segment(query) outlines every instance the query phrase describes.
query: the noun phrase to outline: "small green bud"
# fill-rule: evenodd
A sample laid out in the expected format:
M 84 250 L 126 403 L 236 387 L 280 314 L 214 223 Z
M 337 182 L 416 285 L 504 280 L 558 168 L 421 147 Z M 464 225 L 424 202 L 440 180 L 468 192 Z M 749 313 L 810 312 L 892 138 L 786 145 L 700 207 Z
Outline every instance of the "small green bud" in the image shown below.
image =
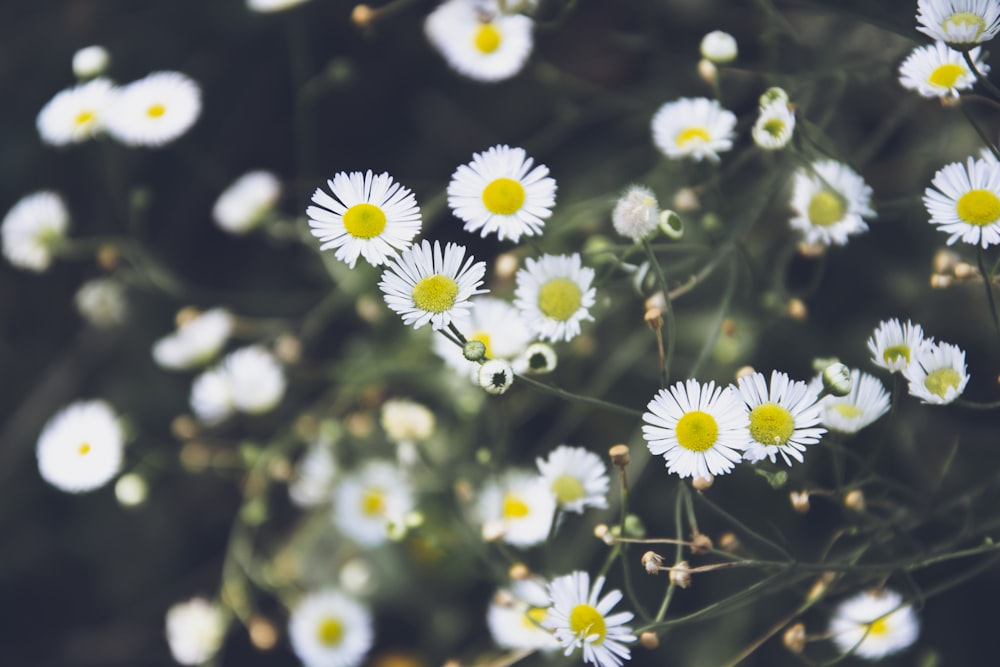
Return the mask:
M 822 376 L 822 380 L 825 392 L 837 396 L 845 396 L 851 393 L 852 385 L 851 370 L 841 362 L 836 362 L 823 369 Z
M 463 356 L 468 360 L 474 362 L 478 362 L 486 358 L 486 346 L 481 340 L 468 340 L 463 347 Z
M 669 238 L 676 240 L 682 238 L 684 233 L 684 226 L 683 221 L 677 213 L 671 210 L 665 210 L 660 213 L 659 220 L 659 226 L 661 231 Z
M 789 101 L 789 97 L 786 91 L 780 87 L 771 87 L 764 92 L 759 99 L 759 103 L 760 107 L 765 107 L 774 104 L 778 104 L 787 105 Z

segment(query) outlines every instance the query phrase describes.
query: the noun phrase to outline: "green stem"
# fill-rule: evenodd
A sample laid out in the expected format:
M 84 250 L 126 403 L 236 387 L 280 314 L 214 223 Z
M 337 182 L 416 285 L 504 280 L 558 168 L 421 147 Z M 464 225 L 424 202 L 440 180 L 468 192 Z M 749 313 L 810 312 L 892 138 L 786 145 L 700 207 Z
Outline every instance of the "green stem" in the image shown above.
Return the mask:
M 669 289 L 661 267 L 648 240 L 643 238 L 642 244 L 664 297 L 664 311 L 667 341 L 663 367 L 662 382 L 664 387 L 669 383 L 670 369 L 674 353 L 676 340 L 676 322 Z
M 1000 333 L 1000 320 L 993 294 L 992 280 L 992 276 L 986 269 L 983 246 L 977 246 L 977 262 L 979 270 L 984 282 L 989 307 L 991 316 L 998 333 Z M 995 152 L 996 149 L 991 146 Z
M 543 383 L 525 375 L 517 374 L 516 376 L 517 380 L 544 392 L 551 394 L 564 399 L 594 405 L 609 410 L 635 417 L 641 417 L 643 413 L 634 409 L 595 398 L 576 394 L 554 386 Z
M 986 78 L 976 65 L 972 58 L 970 51 L 966 49 L 962 51 L 964 59 L 969 68 L 974 74 L 978 82 L 992 94 L 996 97 L 1000 99 L 1000 90 Z M 992 147 L 992 142 L 987 142 Z

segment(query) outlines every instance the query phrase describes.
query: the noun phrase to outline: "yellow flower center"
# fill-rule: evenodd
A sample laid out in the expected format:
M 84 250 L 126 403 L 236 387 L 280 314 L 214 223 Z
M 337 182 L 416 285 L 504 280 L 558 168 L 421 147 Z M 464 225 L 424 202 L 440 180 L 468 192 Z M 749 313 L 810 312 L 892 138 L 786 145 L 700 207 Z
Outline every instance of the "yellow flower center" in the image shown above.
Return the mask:
M 564 504 L 572 502 L 584 497 L 585 491 L 583 484 L 576 478 L 570 475 L 561 475 L 553 481 L 551 488 L 559 503 Z
M 344 631 L 343 623 L 338 619 L 329 617 L 322 620 L 317 631 L 317 638 L 320 643 L 327 647 L 333 647 L 339 645 L 343 639 Z
M 88 443 L 84 442 L 79 445 L 78 450 L 78 454 L 81 456 L 85 456 L 91 452 L 93 447 Z
M 942 399 L 946 397 L 948 389 L 953 388 L 957 389 L 960 383 L 960 376 L 958 372 L 952 368 L 942 368 L 933 371 L 926 376 L 924 383 L 926 388 L 932 393 L 938 396 Z
M 362 498 L 361 507 L 362 513 L 367 516 L 374 517 L 383 516 L 386 509 L 384 494 L 380 489 L 371 488 L 364 491 Z
M 780 446 L 786 443 L 794 431 L 794 419 L 788 410 L 774 403 L 764 403 L 752 409 L 749 416 L 749 430 L 752 437 L 759 443 L 770 446 Z
M 157 103 L 148 107 L 146 111 L 147 116 L 151 118 L 159 118 L 163 116 L 166 112 L 166 108 L 163 104 Z
M 717 440 L 718 432 L 718 426 L 714 417 L 706 412 L 695 410 L 686 413 L 679 419 L 675 429 L 678 442 L 685 449 L 696 452 L 703 452 L 711 449 Z
M 863 410 L 851 403 L 836 403 L 829 406 L 828 409 L 834 411 L 845 418 L 852 419 L 861 416 Z
M 710 141 L 710 135 L 706 127 L 699 126 L 695 126 L 684 129 L 677 134 L 675 140 L 679 148 L 691 142 L 706 143 Z
M 386 225 L 386 217 L 382 209 L 377 206 L 367 203 L 361 203 L 350 207 L 343 215 L 343 221 L 347 232 L 356 238 L 367 239 L 373 238 L 382 233 Z
M 959 64 L 952 63 L 948 63 L 935 68 L 928 77 L 929 84 L 945 88 L 950 88 L 954 87 L 961 76 L 967 72 L 966 68 Z
M 763 131 L 773 137 L 778 138 L 784 133 L 787 124 L 783 121 L 775 118 L 765 121 L 762 127 Z
M 528 516 L 530 512 L 528 505 L 520 498 L 512 493 L 506 493 L 503 500 L 503 506 L 502 511 L 504 518 L 522 518 Z
M 414 287 L 412 291 L 412 297 L 416 307 L 427 312 L 436 313 L 445 312 L 453 306 L 458 294 L 458 285 L 452 278 L 439 274 L 434 274 L 420 280 Z
M 497 178 L 488 184 L 483 190 L 482 199 L 484 206 L 492 213 L 500 215 L 511 215 L 522 208 L 525 198 L 525 190 L 519 181 L 507 178 Z
M 992 191 L 979 189 L 967 192 L 959 198 L 956 208 L 958 216 L 965 222 L 973 225 L 982 226 L 988 225 L 1000 218 L 1000 199 Z
M 492 23 L 484 22 L 479 25 L 474 37 L 474 44 L 476 49 L 483 54 L 489 54 L 495 52 L 500 46 L 502 39 L 501 33 Z
M 606 626 L 604 618 L 596 608 L 587 604 L 579 604 L 572 609 L 569 619 L 569 626 L 575 635 L 581 638 L 595 636 L 597 637 L 590 644 L 598 645 L 602 643 L 606 635 Z
M 96 119 L 96 115 L 93 111 L 85 110 L 78 113 L 73 122 L 78 126 L 86 126 L 92 124 Z
M 485 358 L 492 358 L 491 343 L 491 338 L 488 333 L 479 331 L 474 333 L 468 337 L 468 340 L 475 340 L 483 343 L 485 347 Z
M 886 348 L 883 353 L 883 358 L 886 364 L 892 364 L 897 362 L 902 359 L 908 365 L 910 361 L 910 348 L 906 345 L 895 345 Z
M 981 16 L 970 12 L 958 12 L 951 15 L 944 20 L 942 24 L 942 28 L 947 34 L 954 28 L 960 28 L 966 26 L 975 26 L 976 30 L 973 39 L 978 39 L 986 27 L 985 22 Z
M 837 194 L 828 190 L 824 190 L 813 196 L 809 203 L 807 212 L 810 222 L 815 226 L 827 227 L 841 221 L 846 213 L 843 199 Z
M 567 321 L 580 309 L 583 294 L 579 286 L 572 280 L 568 278 L 553 278 L 539 288 L 538 305 L 541 312 L 548 318 L 559 321 Z
M 547 609 L 543 607 L 533 607 L 528 609 L 524 616 L 524 625 L 530 628 L 540 628 L 547 615 Z
M 868 634 L 879 636 L 887 634 L 889 630 L 888 624 L 885 617 L 882 617 L 868 624 Z

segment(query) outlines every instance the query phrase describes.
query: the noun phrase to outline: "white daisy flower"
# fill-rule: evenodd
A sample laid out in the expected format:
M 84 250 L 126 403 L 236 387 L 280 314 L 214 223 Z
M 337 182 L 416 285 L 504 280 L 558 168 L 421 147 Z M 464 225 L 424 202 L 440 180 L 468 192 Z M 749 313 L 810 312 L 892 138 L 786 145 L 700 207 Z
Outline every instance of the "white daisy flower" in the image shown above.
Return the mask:
M 938 41 L 932 45 L 918 46 L 902 63 L 899 69 L 900 83 L 904 88 L 917 91 L 920 95 L 927 98 L 957 96 L 960 90 L 970 90 L 976 81 L 976 76 L 969 68 L 961 52 L 949 48 L 944 42 Z M 976 47 L 968 53 L 979 71 L 985 75 L 990 71 L 989 65 L 979 60 L 980 48 Z
M 729 472 L 742 459 L 744 450 L 749 446 L 745 411 L 738 394 L 730 387 L 716 387 L 714 381 L 702 386 L 695 378 L 683 382 L 678 382 L 668 389 L 661 389 L 649 403 L 643 417 L 643 436 L 651 453 L 655 455 L 663 455 L 669 472 L 676 473 L 681 477 L 708 478 Z
M 469 0 L 446 0 L 428 15 L 424 24 L 425 34 L 432 45 L 442 56 L 451 68 L 468 78 L 485 82 L 495 82 L 513 77 L 523 68 L 533 49 L 533 20 L 524 15 L 502 13 L 494 0 L 477 2 Z
M 878 660 L 888 655 L 900 652 L 914 643 L 919 635 L 919 621 L 912 606 L 904 603 L 900 594 L 890 590 L 882 590 L 877 592 L 865 591 L 840 603 L 831 617 L 829 632 L 833 641 L 841 652 L 872 660 Z
M 190 407 L 199 421 L 208 426 L 213 426 L 225 420 L 235 412 L 232 400 L 232 392 L 228 376 L 221 367 L 217 366 L 207 370 L 196 377 L 192 384 L 189 400 Z
M 0 233 L 3 254 L 13 266 L 36 272 L 42 272 L 48 269 L 51 264 L 54 249 L 65 237 L 69 222 L 69 213 L 61 197 L 53 191 L 39 191 L 22 198 L 11 208 L 0 225 Z
M 93 45 L 77 50 L 72 57 L 72 71 L 77 78 L 82 80 L 89 79 L 103 75 L 105 73 L 110 62 L 110 54 L 104 47 L 97 45 Z
M 823 413 L 822 424 L 832 431 L 847 434 L 854 434 L 877 420 L 890 409 L 890 396 L 880 381 L 871 375 L 854 368 L 850 373 L 851 383 L 850 393 L 844 396 L 826 395 L 820 400 Z M 813 387 L 817 392 L 822 386 L 822 380 L 818 379 Z
M 994 244 L 1000 244 L 1000 164 L 995 160 L 976 160 L 970 156 L 964 166 L 961 162 L 948 164 L 937 172 L 932 181 L 933 187 L 926 188 L 923 200 L 932 224 L 937 225 L 939 230 L 951 234 L 947 241 L 950 246 L 958 240 L 985 248 Z
M 292 610 L 289 619 L 289 638 L 293 651 L 306 667 L 355 667 L 361 664 L 373 644 L 373 620 L 370 610 L 358 602 L 334 590 L 326 590 L 307 594 Z
M 488 627 L 495 643 L 502 648 L 511 650 L 530 649 L 551 650 L 560 647 L 552 633 L 542 625 L 547 616 L 550 603 L 545 584 L 533 579 L 515 580 L 510 589 L 499 589 L 493 597 L 489 605 L 486 618 Z
M 485 274 L 485 264 L 466 256 L 466 247 L 448 242 L 442 253 L 440 243 L 425 240 L 398 256 L 391 258 L 379 284 L 388 307 L 401 316 L 405 325 L 412 325 L 416 330 L 429 323 L 435 330 L 445 328 L 457 318 L 462 319 L 471 307 L 469 300 L 472 296 L 487 292 L 480 288 Z
M 1000 29 L 1000 4 L 994 0 L 918 0 L 918 12 L 916 17 L 919 24 L 917 30 L 933 38 L 955 46 L 966 46 L 990 41 Z
M 716 64 L 725 64 L 734 61 L 738 54 L 738 46 L 734 37 L 730 34 L 719 30 L 706 33 L 700 43 L 700 52 L 702 57 Z
M 488 480 L 483 486 L 478 503 L 479 517 L 483 524 L 484 537 L 497 537 L 506 543 L 521 547 L 528 547 L 542 543 L 549 534 L 556 507 L 555 498 L 545 480 L 537 474 L 517 469 L 508 471 L 500 477 Z
M 158 340 L 152 347 L 152 355 L 157 364 L 166 369 L 184 370 L 201 366 L 212 360 L 224 346 L 233 330 L 234 318 L 227 310 L 215 307 L 181 323 L 175 332 Z
M 126 317 L 126 306 L 125 289 L 121 283 L 111 278 L 96 278 L 86 282 L 79 288 L 74 297 L 74 302 L 79 313 L 95 326 L 102 328 L 114 327 L 123 323 Z
M 951 403 L 962 394 L 969 380 L 965 358 L 965 352 L 957 346 L 944 342 L 932 344 L 922 351 L 903 371 L 903 375 L 908 381 L 908 390 L 911 395 L 921 399 L 923 403 L 941 405 Z
M 271 172 L 262 170 L 247 172 L 235 181 L 219 196 L 213 207 L 213 219 L 220 228 L 232 234 L 244 234 L 255 228 L 273 209 L 280 197 L 282 188 L 280 180 Z
M 332 500 L 333 483 L 337 472 L 337 467 L 332 450 L 332 445 L 322 437 L 311 444 L 306 452 L 297 463 L 288 485 L 289 496 L 294 504 L 304 508 L 312 508 Z
M 717 101 L 705 98 L 682 98 L 659 107 L 652 120 L 653 142 L 670 159 L 692 158 L 697 161 L 706 159 L 718 163 L 720 152 L 731 150 L 737 116 L 723 108 Z
M 408 399 L 389 399 L 381 406 L 380 422 L 390 441 L 397 442 L 414 442 L 426 440 L 433 434 L 436 420 L 433 412 L 424 405 Z
M 421 213 L 412 192 L 395 181 L 386 173 L 375 175 L 369 170 L 363 174 L 359 172 L 340 172 L 326 182 L 333 196 L 317 188 L 311 199 L 316 206 L 308 206 L 307 213 L 312 234 L 321 241 L 321 250 L 336 249 L 335 257 L 353 268 L 360 255 L 372 266 L 384 265 L 389 258 L 396 257 L 397 252 L 408 249 L 421 227 Z
M 271 13 L 285 10 L 303 4 L 309 0 L 246 0 L 246 7 L 252 11 L 260 13 Z
M 231 398 L 234 408 L 247 414 L 261 414 L 270 411 L 279 403 L 285 392 L 286 382 L 283 370 L 279 362 L 270 352 L 257 344 L 231 352 L 222 362 L 222 369 L 227 375 L 231 391 Z
M 201 113 L 201 92 L 197 83 L 183 73 L 168 71 L 150 73 L 144 78 L 117 89 L 110 104 L 106 120 L 107 128 L 112 137 L 128 145 L 158 147 L 179 138 L 195 123 Z
M 622 598 L 622 592 L 615 590 L 600 598 L 605 577 L 598 577 L 591 589 L 589 574 L 583 571 L 575 571 L 570 574 L 554 578 L 549 585 L 549 593 L 552 604 L 544 622 L 545 627 L 552 629 L 559 644 L 566 648 L 565 655 L 570 655 L 578 646 L 583 648 L 583 661 L 601 667 L 618 667 L 630 658 L 630 651 L 624 644 L 636 641 L 630 627 L 624 625 L 633 618 L 632 612 L 609 613 Z
M 753 140 L 757 146 L 764 150 L 779 150 L 785 147 L 790 141 L 793 135 L 795 126 L 795 114 L 788 104 L 782 102 L 760 106 L 759 114 L 751 132 Z
M 166 638 L 173 658 L 180 664 L 189 665 L 200 665 L 206 662 L 216 654 L 221 646 L 226 632 L 227 621 L 219 606 L 202 597 L 198 597 L 175 604 L 166 612 L 165 626 Z
M 46 482 L 65 492 L 77 493 L 95 490 L 110 481 L 120 470 L 123 458 L 124 436 L 116 415 L 110 405 L 102 400 L 75 402 L 56 413 L 45 425 L 38 439 L 36 450 L 39 472 Z
M 471 307 L 468 318 L 455 321 L 456 325 L 469 341 L 475 340 L 484 343 L 486 350 L 485 359 L 501 359 L 512 363 L 519 373 L 525 370 L 521 359 L 531 341 L 533 334 L 522 318 L 519 310 L 504 300 L 487 296 L 481 296 L 470 299 Z M 433 342 L 434 350 L 446 363 L 449 367 L 477 382 L 479 364 L 466 359 L 461 348 L 442 336 L 436 336 Z
M 571 340 L 581 332 L 581 322 L 594 319 L 589 311 L 596 301 L 596 290 L 592 285 L 595 275 L 594 269 L 583 267 L 579 252 L 571 255 L 544 255 L 538 259 L 527 258 L 525 267 L 518 270 L 516 274 L 515 304 L 520 310 L 524 321 L 540 338 L 554 342 Z
M 414 509 L 415 503 L 410 484 L 396 464 L 385 461 L 370 460 L 361 467 L 343 478 L 336 489 L 333 516 L 335 524 L 342 533 L 363 547 L 375 547 L 387 541 L 389 525 L 401 523 L 407 513 Z
M 43 142 L 57 146 L 79 143 L 94 137 L 104 129 L 105 119 L 114 95 L 114 87 L 110 80 L 99 78 L 59 92 L 42 108 L 36 119 L 36 127 Z
M 801 462 L 806 446 L 818 443 L 826 428 L 818 427 L 822 419 L 822 409 L 818 402 L 818 393 L 805 382 L 793 381 L 784 373 L 772 370 L 769 386 L 763 374 L 756 373 L 738 378 L 738 389 L 746 408 L 750 440 L 744 456 L 747 461 L 756 462 L 766 458 L 774 463 L 779 453 L 787 465 L 791 465 L 791 458 Z
M 583 448 L 560 445 L 550 453 L 546 459 L 537 458 L 536 463 L 540 473 L 554 495 L 560 508 L 564 511 L 582 513 L 587 506 L 602 509 L 609 507 L 606 498 L 610 483 L 606 466 L 599 456 Z
M 475 153 L 471 162 L 458 167 L 452 176 L 448 189 L 448 203 L 454 214 L 465 222 L 464 229 L 470 232 L 480 231 L 481 238 L 495 232 L 499 240 L 509 239 L 517 243 L 522 235 L 529 236 L 540 234 L 555 202 L 556 181 L 548 176 L 550 170 L 542 164 L 532 168 L 533 161 L 522 148 L 512 148 L 506 145 L 497 145 L 481 153 Z
M 649 189 L 642 186 L 633 185 L 618 199 L 612 213 L 612 222 L 615 229 L 618 233 L 635 241 L 639 241 L 648 237 L 656 231 L 659 225 L 659 205 L 653 192 Z
M 803 232 L 807 243 L 829 245 L 846 245 L 849 236 L 859 234 L 869 229 L 863 217 L 873 218 L 877 215 L 870 205 L 872 190 L 857 173 L 844 164 L 829 159 L 811 164 L 811 168 L 798 171 L 794 179 L 791 206 L 796 214 L 790 221 L 790 226 Z
M 866 344 L 872 355 L 872 360 L 876 365 L 892 372 L 903 371 L 918 357 L 925 348 L 932 344 L 933 340 L 925 340 L 922 328 L 919 324 L 913 324 L 908 320 L 904 326 L 897 318 L 886 321 L 881 321 Z

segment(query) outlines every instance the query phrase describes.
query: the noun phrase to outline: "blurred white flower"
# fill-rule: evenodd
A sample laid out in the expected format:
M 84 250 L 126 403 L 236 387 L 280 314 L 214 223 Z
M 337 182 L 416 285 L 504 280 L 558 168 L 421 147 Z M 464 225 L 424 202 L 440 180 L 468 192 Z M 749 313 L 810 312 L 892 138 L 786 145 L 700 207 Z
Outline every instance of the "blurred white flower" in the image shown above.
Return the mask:
M 96 278 L 85 282 L 77 291 L 74 298 L 74 302 L 81 315 L 94 325 L 101 328 L 108 328 L 122 324 L 126 318 L 126 308 L 125 289 L 121 283 L 111 278 Z
M 840 603 L 831 617 L 829 632 L 833 641 L 842 653 L 851 652 L 855 655 L 871 660 L 879 660 L 885 656 L 900 652 L 914 643 L 919 635 L 919 623 L 912 605 L 904 604 L 901 594 L 890 590 L 875 591 L 864 591 Z
M 213 208 L 213 218 L 220 228 L 232 234 L 245 234 L 256 227 L 274 207 L 281 195 L 281 182 L 273 173 L 261 170 L 247 172 L 230 185 L 217 199 Z
M 868 226 L 864 218 L 873 218 L 877 215 L 871 207 L 872 190 L 856 172 L 846 165 L 832 160 L 823 160 L 812 164 L 809 168 L 799 170 L 794 178 L 791 206 L 795 214 L 789 223 L 792 228 L 803 232 L 806 242 L 814 244 L 833 245 L 846 245 L 849 236 L 856 235 L 868 231 Z
M 326 590 L 308 594 L 291 610 L 288 633 L 292 648 L 305 667 L 354 667 L 359 666 L 373 644 L 373 621 L 369 609 L 358 602 L 336 591 Z
M 174 604 L 166 612 L 166 636 L 172 655 L 177 662 L 186 665 L 199 665 L 207 661 L 219 651 L 226 632 L 226 619 L 221 610 L 217 605 L 202 597 L 196 597 L 187 601 Z
M 485 82 L 494 82 L 512 77 L 522 70 L 533 49 L 533 20 L 520 14 L 502 14 L 494 0 L 476 3 L 469 0 L 446 0 L 428 15 L 424 24 L 425 34 L 432 45 L 455 71 L 472 79 Z
M 356 470 L 343 476 L 336 489 L 333 515 L 335 524 L 343 534 L 364 547 L 375 547 L 387 541 L 388 537 L 387 531 L 390 523 L 403 523 L 405 515 L 415 507 L 410 483 L 396 465 L 387 461 L 370 460 Z
M 536 463 L 541 475 L 555 497 L 560 508 L 565 511 L 582 513 L 586 507 L 607 508 L 607 496 L 610 482 L 606 466 L 599 456 L 583 448 L 560 445 L 549 453 L 547 459 L 537 458 Z
M 226 310 L 221 308 L 213 308 L 183 322 L 175 332 L 158 340 L 152 348 L 152 354 L 155 360 L 161 367 L 169 369 L 191 369 L 205 364 L 213 359 L 224 346 L 232 332 L 235 318 Z
M 549 533 L 556 507 L 555 497 L 546 482 L 539 474 L 517 469 L 508 471 L 499 477 L 488 480 L 484 485 L 478 501 L 478 513 L 483 525 L 484 538 L 496 537 L 509 544 L 521 547 L 533 546 L 544 541 Z
M 648 237 L 657 230 L 659 223 L 659 206 L 653 191 L 643 186 L 633 185 L 618 199 L 612 213 L 612 222 L 615 229 L 618 233 L 635 241 L 639 241 Z
M 670 159 L 690 158 L 697 161 L 707 159 L 712 162 L 719 162 L 719 153 L 731 150 L 737 117 L 714 100 L 706 98 L 681 98 L 661 106 L 654 115 L 652 122 L 653 141 L 659 150 Z
M 86 492 L 99 488 L 112 479 L 120 470 L 123 458 L 124 436 L 115 413 L 109 404 L 100 400 L 75 402 L 56 413 L 45 425 L 38 439 L 36 450 L 39 472 L 44 480 L 60 490 L 73 493 Z
M 201 92 L 197 83 L 189 77 L 179 72 L 164 71 L 152 73 L 143 78 L 117 89 L 109 102 L 106 125 L 111 136 L 122 143 L 133 146 L 159 147 L 180 137 L 195 123 L 201 112 Z
M 115 95 L 115 90 L 111 81 L 102 78 L 98 78 L 57 93 L 41 110 L 36 119 L 36 126 L 42 140 L 47 144 L 59 146 L 82 142 L 93 137 L 105 129 L 105 123 Z
M 49 191 L 39 191 L 22 198 L 11 208 L 0 225 L 0 232 L 3 254 L 13 266 L 36 272 L 42 272 L 48 269 L 51 263 L 53 247 L 59 244 L 65 237 L 69 222 L 69 213 L 62 199 L 57 193 Z

